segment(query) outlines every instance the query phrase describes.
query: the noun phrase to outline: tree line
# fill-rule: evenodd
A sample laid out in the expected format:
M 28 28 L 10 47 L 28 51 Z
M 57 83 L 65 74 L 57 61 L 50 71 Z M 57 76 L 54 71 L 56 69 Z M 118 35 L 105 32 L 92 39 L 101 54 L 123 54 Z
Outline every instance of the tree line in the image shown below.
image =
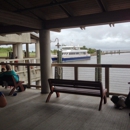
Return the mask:
M 86 46 L 84 46 L 79 49 L 84 50 L 88 50 L 88 53 L 91 54 L 95 53 L 96 51 L 96 49 L 90 48 L 86 48 Z
M 0 53 L 6 53 L 14 51 L 13 50 L 11 46 L 7 47 L 0 47 Z M 96 52 L 96 49 L 90 48 L 86 48 L 86 46 L 84 46 L 79 49 L 84 50 L 88 50 L 88 53 L 91 54 L 92 54 Z M 57 54 L 57 50 L 55 49 L 56 50 L 51 50 L 52 55 L 53 54 Z
M 79 49 L 83 50 L 87 50 L 88 52 L 88 54 L 92 54 L 96 52 L 96 49 L 90 48 L 86 48 L 86 46 L 84 46 Z M 54 54 L 57 54 L 57 50 L 55 49 L 50 51 L 52 52 L 50 53 Z
M 12 47 L 0 47 L 0 53 L 4 53 L 11 52 L 13 51 Z

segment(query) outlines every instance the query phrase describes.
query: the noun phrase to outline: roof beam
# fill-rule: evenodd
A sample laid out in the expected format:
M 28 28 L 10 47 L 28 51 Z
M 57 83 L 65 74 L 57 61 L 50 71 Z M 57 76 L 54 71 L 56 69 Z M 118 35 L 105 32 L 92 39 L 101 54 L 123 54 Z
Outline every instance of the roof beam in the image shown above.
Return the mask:
M 26 32 L 30 32 L 35 31 L 34 28 L 30 28 L 19 26 L 11 25 L 13 26 L 0 26 L 0 35 L 11 34 L 16 33 L 17 34 Z
M 58 6 L 66 13 L 68 17 L 72 17 L 71 13 L 65 9 L 66 8 L 61 5 Z M 57 0 L 52 0 L 56 3 L 58 3 Z
M 104 5 L 102 1 L 100 0 L 96 0 L 103 12 L 106 12 L 107 10 Z
M 69 28 L 73 27 L 86 26 L 103 25 L 104 24 L 115 23 L 130 22 L 130 9 L 126 9 L 126 10 L 113 11 L 109 12 L 105 12 L 96 14 L 81 16 L 74 17 L 68 18 L 59 19 L 55 20 L 47 20 L 45 23 L 45 28 L 47 29 L 64 28 Z
M 61 32 L 61 29 L 52 29 L 49 31 L 60 32 Z
M 42 8 L 56 6 L 66 4 L 75 2 L 79 2 L 81 0 L 65 0 L 60 2 L 54 3 L 52 3 L 44 5 L 37 6 L 29 8 L 16 10 L 15 12 L 23 12 L 32 10 L 41 9 Z
M 7 34 L 14 34 L 15 33 L 19 35 L 19 34 L 27 32 L 32 32 L 33 31 L 37 33 L 39 33 L 39 31 L 37 30 L 32 29 L 34 28 L 23 27 L 21 26 L 11 25 L 9 26 L 0 26 L 0 34 L 1 36 L 5 36 Z M 52 29 L 49 31 L 60 32 L 61 32 L 61 29 Z
M 43 26 L 41 21 L 37 19 L 32 18 L 18 14 L 14 13 L 1 10 L 0 11 L 0 21 L 1 23 L 5 23 L 11 25 L 15 25 L 27 27 L 37 29 L 41 29 Z

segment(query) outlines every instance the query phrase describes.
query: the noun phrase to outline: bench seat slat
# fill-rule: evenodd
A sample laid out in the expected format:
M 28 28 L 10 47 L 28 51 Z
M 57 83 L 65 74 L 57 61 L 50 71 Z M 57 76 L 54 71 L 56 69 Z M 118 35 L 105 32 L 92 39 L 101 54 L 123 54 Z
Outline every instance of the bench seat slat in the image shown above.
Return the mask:
M 61 87 L 76 88 L 77 88 L 81 89 L 79 88 L 87 89 L 93 89 L 100 90 L 100 87 L 89 86 L 85 85 L 86 86 L 78 85 L 70 85 L 66 84 L 68 85 L 64 84 L 53 84 L 54 87 L 58 86 Z
M 85 89 L 80 88 L 78 89 L 74 88 L 70 88 L 66 87 L 68 88 L 64 87 L 65 88 L 59 87 L 54 87 L 53 91 L 56 92 L 68 93 L 77 94 L 86 95 L 99 96 L 101 95 L 99 90 L 95 90 Z M 106 91 L 105 89 L 104 91 Z

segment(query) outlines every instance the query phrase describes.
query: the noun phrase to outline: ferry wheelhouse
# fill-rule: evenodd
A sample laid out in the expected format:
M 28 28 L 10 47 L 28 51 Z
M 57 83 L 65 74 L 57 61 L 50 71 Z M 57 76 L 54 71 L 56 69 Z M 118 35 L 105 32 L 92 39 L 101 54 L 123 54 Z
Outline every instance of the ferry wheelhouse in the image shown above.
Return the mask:
M 87 53 L 87 50 L 83 50 L 79 49 L 82 47 L 78 46 L 62 46 L 62 50 L 61 48 L 62 54 L 62 62 L 72 61 L 83 60 L 87 59 L 88 61 L 91 57 L 90 54 Z M 57 57 L 55 56 L 56 57 L 52 57 L 52 60 L 53 62 L 57 61 Z

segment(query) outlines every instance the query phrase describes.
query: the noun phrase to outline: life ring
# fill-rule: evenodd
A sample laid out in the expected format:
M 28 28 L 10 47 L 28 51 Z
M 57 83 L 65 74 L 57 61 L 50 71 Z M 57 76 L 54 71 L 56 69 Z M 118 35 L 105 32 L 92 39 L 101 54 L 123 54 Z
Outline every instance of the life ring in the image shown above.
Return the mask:
M 3 93 L 1 91 L 0 93 L 0 107 L 4 107 L 8 104 L 7 103 L 6 99 Z

